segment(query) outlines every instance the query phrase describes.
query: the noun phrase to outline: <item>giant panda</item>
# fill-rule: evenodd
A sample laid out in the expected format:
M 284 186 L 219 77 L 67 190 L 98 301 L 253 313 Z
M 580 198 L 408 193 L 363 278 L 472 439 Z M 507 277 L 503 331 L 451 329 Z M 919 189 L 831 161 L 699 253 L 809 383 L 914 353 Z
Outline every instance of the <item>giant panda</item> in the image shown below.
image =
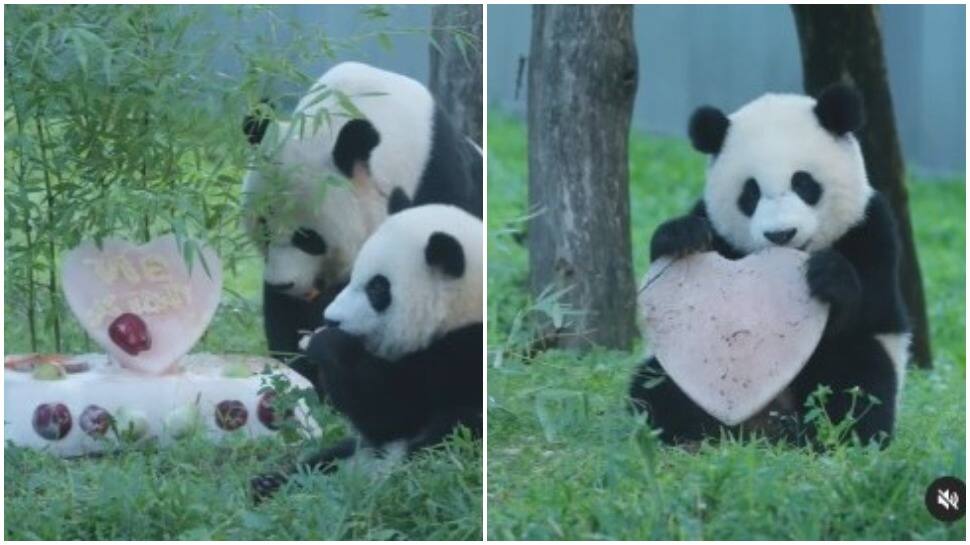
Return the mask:
M 349 420 L 356 434 L 296 465 L 328 471 L 336 468 L 335 462 L 353 456 L 361 449 L 381 455 L 408 454 L 439 443 L 460 427 L 466 427 L 476 439 L 482 435 L 483 380 L 483 222 L 455 206 L 431 204 L 409 208 L 391 215 L 364 244 L 354 265 L 348 284 L 325 310 L 322 326 L 307 343 L 307 355 L 317 368 L 319 389 L 326 392 L 329 403 Z M 258 476 L 251 483 L 256 500 L 266 497 L 288 480 L 289 471 Z
M 455 205 L 480 218 L 482 214 L 482 151 L 469 139 L 457 133 L 426 87 L 411 78 L 356 62 L 344 62 L 325 72 L 296 106 L 292 120 L 270 123 L 266 114 L 246 116 L 242 128 L 249 142 L 268 159 L 247 170 L 243 183 L 245 230 L 261 249 L 265 262 L 263 278 L 264 326 L 270 352 L 284 357 L 297 353 L 301 331 L 318 328 L 323 310 L 345 283 L 360 246 L 386 216 L 388 207 L 440 203 Z M 304 359 L 290 362 L 297 371 L 312 378 L 314 372 Z
M 899 286 L 897 229 L 886 198 L 870 186 L 859 144 L 853 133 L 863 123 L 862 99 L 853 88 L 838 83 L 824 90 L 817 99 L 793 94 L 766 94 L 728 116 L 712 106 L 695 110 L 688 127 L 692 145 L 710 157 L 703 197 L 688 214 L 662 223 L 651 237 L 650 260 L 712 250 L 732 260 L 769 247 L 781 246 L 810 252 L 805 278 L 812 296 L 829 305 L 829 315 L 822 338 L 803 370 L 769 407 L 778 414 L 793 416 L 795 422 L 804 422 L 807 398 L 821 384 L 833 390 L 824 408 L 834 422 L 842 421 L 852 406 L 846 390 L 856 387 L 880 400 L 857 421 L 853 431 L 863 443 L 888 440 L 893 433 L 897 401 L 904 377 L 909 339 L 907 317 Z M 669 444 L 719 436 L 722 425 L 702 410 L 663 372 L 663 363 L 651 356 L 636 369 L 629 392 L 635 411 L 645 411 L 652 426 L 660 429 L 660 438 Z M 759 431 L 798 443 L 816 444 L 815 431 L 801 426 L 776 426 L 751 421 L 730 432 Z M 853 414 L 859 418 L 864 399 Z

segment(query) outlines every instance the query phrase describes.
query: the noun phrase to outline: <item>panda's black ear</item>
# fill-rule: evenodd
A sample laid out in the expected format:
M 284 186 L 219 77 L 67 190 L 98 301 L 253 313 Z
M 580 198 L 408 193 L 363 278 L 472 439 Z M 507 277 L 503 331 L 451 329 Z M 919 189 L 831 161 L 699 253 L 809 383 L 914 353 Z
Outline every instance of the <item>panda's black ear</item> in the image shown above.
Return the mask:
M 814 112 L 823 128 L 837 136 L 843 136 L 862 127 L 864 120 L 862 97 L 856 89 L 843 83 L 836 83 L 824 89 L 818 97 Z
M 368 121 L 364 119 L 355 119 L 346 123 L 341 129 L 338 135 L 332 151 L 334 163 L 341 172 L 348 178 L 352 178 L 355 164 L 359 162 L 368 163 L 372 150 L 380 143 L 380 136 L 375 127 Z
M 429 238 L 425 251 L 425 258 L 429 266 L 439 269 L 446 275 L 459 278 L 464 274 L 465 266 L 465 258 L 462 247 L 458 241 L 450 235 L 442 232 L 434 232 Z
M 696 150 L 709 154 L 718 154 L 721 149 L 730 124 L 729 120 L 725 114 L 718 109 L 710 106 L 704 106 L 695 110 L 690 119 L 689 126 L 689 134 L 692 144 Z
M 244 117 L 242 125 L 242 130 L 251 146 L 261 143 L 272 117 L 273 106 L 269 99 L 263 98 L 254 111 Z
M 403 210 L 411 207 L 412 203 L 411 199 L 406 194 L 401 187 L 395 187 L 388 200 L 388 215 L 392 215 Z

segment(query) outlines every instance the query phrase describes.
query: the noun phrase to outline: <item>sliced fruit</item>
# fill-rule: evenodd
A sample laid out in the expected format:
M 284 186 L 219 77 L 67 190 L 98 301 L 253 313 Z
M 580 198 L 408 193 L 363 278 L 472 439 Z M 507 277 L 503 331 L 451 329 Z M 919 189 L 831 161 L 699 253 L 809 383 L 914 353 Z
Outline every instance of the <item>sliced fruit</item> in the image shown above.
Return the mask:
M 136 441 L 146 436 L 148 432 L 148 419 L 144 412 L 126 407 L 120 407 L 115 413 L 115 420 L 116 428 L 119 438 L 125 441 Z
M 147 324 L 138 315 L 131 313 L 124 313 L 116 318 L 110 325 L 108 330 L 109 336 L 120 348 L 130 355 L 136 355 L 151 348 L 151 337 L 148 331 Z
M 41 380 L 59 380 L 65 378 L 66 374 L 64 370 L 61 366 L 51 363 L 42 363 L 34 367 L 32 375 L 34 379 Z
M 217 405 L 215 411 L 215 416 L 216 424 L 222 429 L 226 431 L 232 431 L 241 427 L 245 424 L 248 418 L 248 412 L 244 404 L 237 400 L 224 400 Z
M 260 397 L 257 407 L 257 415 L 260 422 L 270 430 L 278 430 L 282 422 L 285 420 L 293 418 L 294 414 L 292 408 L 286 410 L 282 418 L 278 418 L 276 414 L 276 407 L 274 407 L 276 396 L 276 392 L 272 391 L 268 391 Z
M 176 408 L 167 415 L 164 422 L 165 428 L 170 435 L 176 439 L 181 439 L 192 435 L 201 429 L 202 420 L 200 411 L 197 404 L 193 403 Z
M 105 436 L 111 425 L 112 418 L 109 412 L 105 409 L 97 405 L 88 405 L 82 412 L 79 418 L 79 424 L 82 430 L 91 437 L 100 438 Z
M 45 403 L 36 407 L 33 416 L 32 422 L 33 428 L 37 434 L 48 440 L 53 441 L 62 439 L 68 434 L 72 426 L 72 419 L 71 414 L 67 406 L 61 403 Z

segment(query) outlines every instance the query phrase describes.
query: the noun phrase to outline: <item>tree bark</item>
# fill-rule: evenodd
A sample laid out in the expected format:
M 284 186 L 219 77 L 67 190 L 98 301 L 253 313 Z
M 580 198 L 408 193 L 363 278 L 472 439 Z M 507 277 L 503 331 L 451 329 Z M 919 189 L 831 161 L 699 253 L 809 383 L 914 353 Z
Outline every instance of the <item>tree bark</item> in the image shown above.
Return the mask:
M 903 296 L 907 306 L 913 331 L 912 357 L 920 366 L 928 368 L 932 366 L 931 347 L 921 274 L 908 207 L 908 198 L 905 183 L 905 167 L 898 139 L 876 7 L 871 5 L 838 5 L 818 6 L 792 5 L 800 42 L 805 89 L 808 94 L 815 95 L 831 82 L 844 81 L 855 85 L 863 97 L 866 113 L 866 124 L 857 136 L 862 148 L 870 181 L 874 187 L 886 195 L 896 215 L 902 247 L 900 272 Z
M 432 6 L 432 36 L 433 42 L 430 46 L 430 89 L 460 133 L 473 139 L 478 146 L 482 147 L 483 91 L 483 79 L 482 34 L 483 30 L 482 5 L 445 5 Z
M 558 345 L 584 349 L 593 344 L 619 349 L 629 349 L 637 335 L 635 316 L 635 290 L 631 252 L 628 147 L 630 125 L 637 84 L 637 59 L 632 26 L 633 6 L 538 5 L 534 6 L 528 78 L 529 203 L 534 216 L 529 222 L 530 290 L 536 299 L 546 288 L 569 289 L 560 302 L 579 314 L 559 336 Z

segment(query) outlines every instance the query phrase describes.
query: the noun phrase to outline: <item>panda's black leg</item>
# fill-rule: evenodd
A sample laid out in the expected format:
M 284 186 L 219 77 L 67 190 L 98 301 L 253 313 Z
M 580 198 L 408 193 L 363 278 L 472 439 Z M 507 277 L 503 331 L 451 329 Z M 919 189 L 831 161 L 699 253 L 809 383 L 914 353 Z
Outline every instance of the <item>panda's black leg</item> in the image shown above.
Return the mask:
M 819 347 L 794 384 L 801 404 L 802 416 L 806 410 L 804 404 L 808 397 L 821 385 L 827 385 L 832 391 L 825 405 L 825 410 L 829 420 L 836 424 L 848 417 L 858 419 L 851 431 L 863 442 L 882 441 L 883 447 L 890 441 L 894 429 L 898 379 L 892 361 L 880 343 L 872 337 L 860 339 L 836 339 Z M 807 429 L 810 440 L 819 440 L 817 426 Z M 857 388 L 861 393 L 854 397 L 850 392 Z M 878 399 L 878 403 L 870 402 L 869 395 Z
M 346 459 L 354 455 L 357 450 L 359 440 L 355 438 L 345 438 L 336 444 L 313 455 L 284 471 L 271 472 L 258 475 L 250 480 L 250 487 L 254 503 L 258 503 L 273 496 L 281 488 L 289 482 L 291 475 L 301 470 L 318 471 L 324 473 L 330 473 L 336 470 L 338 461 Z
M 858 274 L 848 259 L 835 250 L 830 249 L 813 253 L 807 263 L 806 277 L 811 295 L 820 301 L 830 304 L 829 316 L 825 332 L 827 337 L 839 334 L 850 329 L 857 320 L 862 291 Z
M 656 358 L 651 357 L 639 366 L 634 374 L 630 387 L 630 399 L 633 410 L 637 412 L 646 412 L 651 426 L 661 430 L 660 439 L 669 444 L 682 441 L 695 441 L 716 433 L 720 426 L 719 422 L 694 403 L 674 382 L 665 372 Z
M 422 449 L 440 444 L 461 425 L 469 429 L 473 437 L 478 438 L 482 436 L 482 420 L 481 407 L 463 407 L 436 415 L 428 424 L 424 426 L 418 435 L 410 439 L 407 444 L 408 454 L 412 454 Z
M 318 471 L 324 473 L 329 473 L 335 470 L 339 461 L 352 457 L 357 451 L 361 440 L 354 437 L 349 437 L 340 441 L 334 445 L 304 459 L 299 465 L 304 467 L 312 471 Z

